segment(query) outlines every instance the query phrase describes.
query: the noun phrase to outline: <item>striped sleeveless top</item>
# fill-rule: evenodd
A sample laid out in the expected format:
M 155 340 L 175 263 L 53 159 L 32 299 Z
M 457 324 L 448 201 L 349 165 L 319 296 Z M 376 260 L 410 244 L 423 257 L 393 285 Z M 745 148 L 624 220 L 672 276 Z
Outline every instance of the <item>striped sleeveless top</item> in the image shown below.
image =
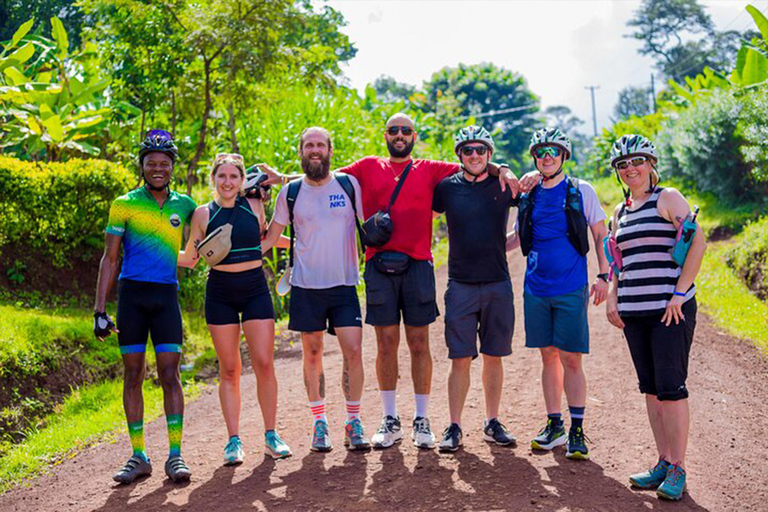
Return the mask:
M 623 268 L 619 276 L 618 299 L 618 309 L 621 316 L 635 316 L 661 314 L 665 311 L 667 303 L 673 295 L 677 281 L 681 273 L 681 268 L 673 261 L 670 251 L 674 243 L 677 232 L 672 222 L 666 220 L 659 213 L 657 207 L 658 199 L 663 188 L 657 187 L 644 205 L 632 211 L 622 206 L 617 219 L 616 241 L 622 256 Z M 695 288 L 693 284 L 686 293 L 685 302 L 695 296 Z

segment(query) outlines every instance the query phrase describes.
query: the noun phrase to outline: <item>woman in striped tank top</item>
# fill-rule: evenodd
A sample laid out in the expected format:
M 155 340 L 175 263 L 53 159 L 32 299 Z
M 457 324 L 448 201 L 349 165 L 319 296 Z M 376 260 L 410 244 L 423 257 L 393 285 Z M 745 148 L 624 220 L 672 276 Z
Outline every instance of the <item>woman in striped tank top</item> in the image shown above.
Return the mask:
M 622 258 L 622 270 L 611 282 L 606 310 L 609 321 L 624 332 L 638 377 L 640 391 L 645 394 L 647 411 L 658 453 L 658 463 L 647 471 L 630 476 L 630 483 L 637 488 L 656 489 L 658 497 L 675 500 L 681 499 L 686 486 L 685 460 L 690 420 L 686 382 L 689 354 L 696 321 L 696 306 L 694 279 L 700 268 L 705 248 L 704 235 L 698 227 L 683 267 L 677 265 L 671 255 L 678 229 L 690 211 L 687 201 L 677 189 L 658 187 L 657 152 L 651 141 L 639 135 L 623 135 L 612 147 L 612 164 L 624 189 L 626 201 L 616 206 L 613 217 L 616 239 Z

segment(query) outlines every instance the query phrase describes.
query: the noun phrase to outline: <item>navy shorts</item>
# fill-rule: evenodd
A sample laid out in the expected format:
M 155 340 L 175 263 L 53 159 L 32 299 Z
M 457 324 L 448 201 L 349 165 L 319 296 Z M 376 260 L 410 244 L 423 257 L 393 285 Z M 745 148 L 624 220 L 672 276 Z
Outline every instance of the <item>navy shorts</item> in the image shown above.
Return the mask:
M 156 353 L 169 352 L 181 353 L 182 339 L 182 318 L 177 296 L 177 285 L 129 280 L 125 279 L 119 281 L 117 313 L 118 342 L 121 354 L 136 353 L 145 353 L 147 339 L 150 335 Z
M 362 327 L 362 316 L 355 286 L 340 286 L 324 289 L 308 289 L 295 286 L 291 288 L 289 310 L 289 330 L 304 332 L 312 332 L 328 330 L 328 334 L 335 335 L 334 327 Z
M 271 297 L 266 279 L 262 267 L 240 272 L 226 272 L 213 269 L 209 270 L 205 299 L 205 313 L 207 325 L 240 325 L 241 321 L 274 319 L 274 311 Z
M 364 275 L 366 290 L 366 324 L 377 326 L 399 325 L 401 316 L 405 325 L 418 327 L 432 324 L 439 314 L 436 299 L 434 268 L 432 261 L 422 260 L 412 260 L 405 272 L 395 275 L 385 274 L 378 271 L 372 260 L 366 263 Z
M 514 301 L 511 281 L 507 280 L 489 283 L 466 283 L 449 280 L 445 298 L 445 337 L 450 359 L 470 357 L 474 358 L 478 356 L 477 341 L 479 333 L 480 345 L 480 353 L 498 357 L 510 355 L 512 351 L 511 347 L 515 321 Z
M 535 348 L 555 347 L 566 352 L 587 354 L 589 350 L 589 333 L 587 317 L 588 297 L 587 285 L 575 291 L 551 297 L 539 297 L 532 294 L 527 290 L 524 291 L 524 318 L 526 337 L 526 347 Z
M 689 356 L 696 324 L 697 304 L 695 296 L 682 305 L 684 320 L 678 324 L 672 323 L 668 326 L 661 322 L 662 314 L 646 316 L 621 316 L 625 325 L 624 332 L 638 377 L 640 393 L 655 395 L 660 402 L 666 400 L 673 401 L 689 397 L 686 385 Z

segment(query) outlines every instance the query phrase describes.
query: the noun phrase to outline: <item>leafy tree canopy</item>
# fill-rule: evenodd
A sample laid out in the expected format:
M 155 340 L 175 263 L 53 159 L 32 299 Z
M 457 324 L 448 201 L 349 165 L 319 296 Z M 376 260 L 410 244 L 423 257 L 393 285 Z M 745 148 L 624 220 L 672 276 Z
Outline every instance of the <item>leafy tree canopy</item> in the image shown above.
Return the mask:
M 614 112 L 615 122 L 626 119 L 632 116 L 644 116 L 651 113 L 651 107 L 650 88 L 642 87 L 628 86 L 620 91 L 618 101 L 614 108 Z
M 88 19 L 82 10 L 76 4 L 78 0 L 1 0 L 0 5 L 0 42 L 9 40 L 22 24 L 31 18 L 46 21 L 36 29 L 41 33 L 49 33 L 51 29 L 50 18 L 55 17 L 60 19 L 74 47 L 79 47 L 81 40 L 81 32 L 83 25 L 88 24 Z

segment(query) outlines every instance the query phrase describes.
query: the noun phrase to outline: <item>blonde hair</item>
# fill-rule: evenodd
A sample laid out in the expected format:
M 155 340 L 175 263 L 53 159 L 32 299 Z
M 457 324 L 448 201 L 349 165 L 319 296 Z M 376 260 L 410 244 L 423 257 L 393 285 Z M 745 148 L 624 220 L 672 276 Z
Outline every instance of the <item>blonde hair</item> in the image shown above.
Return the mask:
M 235 153 L 217 153 L 212 164 L 210 175 L 210 182 L 215 194 L 217 195 L 215 183 L 215 179 L 218 169 L 224 165 L 230 164 L 236 167 L 240 172 L 242 180 L 240 194 L 241 196 L 243 193 L 243 188 L 245 184 L 246 169 L 245 168 L 244 159 L 242 155 Z

